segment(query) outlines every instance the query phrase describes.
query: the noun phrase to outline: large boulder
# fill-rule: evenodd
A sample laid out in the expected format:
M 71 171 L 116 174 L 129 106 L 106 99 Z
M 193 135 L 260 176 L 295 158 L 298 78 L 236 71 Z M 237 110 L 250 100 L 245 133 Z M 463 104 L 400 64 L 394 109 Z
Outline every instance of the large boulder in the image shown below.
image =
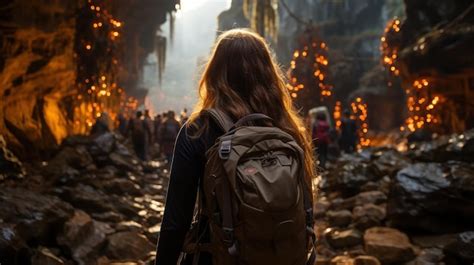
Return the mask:
M 85 212 L 77 210 L 72 218 L 67 221 L 64 226 L 64 230 L 62 234 L 58 236 L 57 240 L 59 244 L 65 247 L 70 251 L 71 255 L 76 262 L 81 265 L 90 264 L 100 252 L 106 241 L 106 235 L 113 232 L 109 225 L 95 221 Z
M 371 204 L 366 204 L 361 206 L 356 206 L 353 211 L 353 217 L 355 226 L 362 231 L 371 227 L 377 226 L 381 225 L 386 216 L 386 211 L 384 207 Z
M 6 264 L 27 264 L 31 255 L 30 251 L 31 252 L 23 238 L 21 238 L 18 232 L 13 224 L 9 224 L 0 222 L 0 247 L 1 259 L 0 261 Z
M 419 163 L 411 165 L 401 170 L 394 179 L 389 196 L 387 210 L 388 219 L 393 226 L 436 233 L 453 232 L 459 232 L 474 229 L 474 199 L 474 167 L 465 163 L 455 162 L 451 162 L 446 164 L 430 163 Z
M 415 251 L 406 234 L 403 233 L 395 229 L 384 227 L 376 227 L 366 230 L 364 235 L 365 249 L 368 255 L 375 256 L 384 264 L 400 263 L 412 260 L 415 256 Z
M 345 227 L 351 223 L 352 219 L 352 214 L 350 211 L 346 210 L 342 210 L 340 211 L 328 211 L 326 215 L 328 219 L 329 224 L 332 226 L 341 227 Z
M 90 186 L 82 184 L 80 184 L 75 187 L 67 187 L 61 190 L 60 193 L 61 198 L 62 198 L 72 204 L 72 205 L 89 213 L 100 213 L 114 211 L 114 207 L 110 202 L 108 196 L 103 192 Z
M 362 235 L 358 230 L 354 229 L 348 229 L 346 230 L 334 230 L 328 231 L 327 235 L 326 233 L 326 238 L 330 245 L 335 248 L 343 248 L 352 247 L 358 245 L 362 243 Z
M 113 234 L 108 237 L 108 243 L 106 251 L 108 257 L 115 259 L 137 259 L 142 260 L 148 257 L 151 252 L 155 250 L 155 246 L 151 243 L 148 240 L 144 235 L 137 232 L 130 232 L 120 232 Z
M 450 160 L 455 160 L 459 161 L 472 162 L 474 161 L 474 130 L 464 132 L 463 134 L 456 134 L 448 136 L 442 136 L 432 141 L 418 143 L 412 145 L 409 154 L 411 156 L 417 160 L 428 162 L 446 162 Z
M 410 159 L 403 155 L 399 152 L 393 149 L 382 149 L 377 151 L 373 154 L 374 159 L 371 166 L 372 166 L 375 174 L 380 177 L 387 176 L 393 176 L 401 169 L 409 165 L 411 161 Z
M 25 241 L 34 240 L 38 242 L 50 243 L 61 229 L 65 221 L 68 220 L 73 213 L 73 208 L 69 204 L 62 201 L 58 198 L 53 196 L 40 194 L 19 188 L 15 189 L 9 188 L 2 188 L 0 191 L 0 219 L 7 223 L 14 224 L 20 238 L 23 238 Z
M 449 244 L 444 249 L 445 253 L 454 258 L 460 264 L 474 264 L 474 231 L 470 231 L 461 233 L 457 236 L 456 241 Z

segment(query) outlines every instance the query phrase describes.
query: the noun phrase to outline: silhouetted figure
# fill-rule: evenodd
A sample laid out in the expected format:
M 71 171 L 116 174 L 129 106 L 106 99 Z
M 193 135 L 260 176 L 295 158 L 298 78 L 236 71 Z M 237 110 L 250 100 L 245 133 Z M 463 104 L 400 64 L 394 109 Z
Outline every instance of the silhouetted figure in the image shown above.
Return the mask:
M 148 125 L 143 118 L 143 115 L 141 111 L 137 111 L 135 118 L 130 120 L 129 125 L 129 130 L 131 134 L 133 146 L 136 154 L 142 161 L 146 161 L 148 158 L 148 146 L 150 142 L 151 135 L 151 131 Z
M 100 135 L 110 131 L 110 120 L 108 114 L 109 113 L 103 112 L 96 120 L 93 126 L 92 126 L 90 134 L 93 135 Z
M 154 129 L 155 135 L 154 133 L 155 141 L 156 143 L 160 143 L 161 139 L 160 138 L 160 130 L 163 120 L 163 116 L 160 114 L 159 114 L 155 116 L 154 123 Z
M 321 112 L 317 114 L 315 123 L 312 129 L 313 140 L 314 139 L 316 143 L 315 145 L 317 149 L 318 156 L 319 162 L 320 167 L 325 168 L 328 155 L 328 148 L 330 141 L 330 128 L 329 124 L 326 119 L 326 114 Z
M 168 162 L 171 163 L 175 141 L 181 126 L 179 122 L 176 120 L 174 111 L 168 111 L 166 118 L 162 124 L 160 130 L 160 142 L 161 150 L 164 154 Z
M 350 111 L 345 109 L 344 113 L 344 117 L 342 117 L 341 122 L 341 134 L 339 143 L 342 150 L 347 153 L 351 153 L 355 151 L 356 150 L 357 140 L 357 125 L 355 121 L 350 117 Z
M 185 124 L 187 121 L 189 117 L 188 118 L 187 108 L 184 108 L 180 116 L 180 120 L 181 124 Z
M 118 131 L 122 136 L 126 136 L 127 132 L 128 125 L 128 121 L 122 113 L 121 112 L 118 116 Z
M 150 131 L 151 132 L 150 137 L 150 144 L 153 144 L 155 140 L 154 122 L 152 117 L 151 116 L 150 112 L 147 108 L 144 113 L 144 120 L 146 124 L 146 125 Z

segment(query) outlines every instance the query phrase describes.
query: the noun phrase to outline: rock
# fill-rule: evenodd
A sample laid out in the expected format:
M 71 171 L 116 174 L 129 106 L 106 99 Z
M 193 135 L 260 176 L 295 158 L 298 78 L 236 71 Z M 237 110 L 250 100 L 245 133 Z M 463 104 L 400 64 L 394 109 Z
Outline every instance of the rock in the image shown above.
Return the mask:
M 330 205 L 330 203 L 326 200 L 322 199 L 320 200 L 316 200 L 315 204 L 314 205 L 314 218 L 320 218 L 325 216 L 328 209 L 329 209 Z
M 63 246 L 68 248 L 72 254 L 73 259 L 80 264 L 90 264 L 100 252 L 105 243 L 106 238 L 106 234 L 113 232 L 109 225 L 92 220 L 90 216 L 83 211 L 77 210 L 72 218 L 67 221 L 64 227 L 64 233 L 58 237 L 58 243 Z
M 62 265 L 64 264 L 63 260 L 62 260 L 56 256 L 47 248 L 40 247 L 36 252 L 36 254 L 32 257 L 31 264 L 34 265 Z
M 116 141 L 114 134 L 107 132 L 109 133 L 104 133 L 99 135 L 93 139 L 93 142 L 98 149 L 97 151 L 98 151 L 104 154 L 108 154 L 112 152 L 114 150 Z
M 379 204 L 384 203 L 387 201 L 387 197 L 383 192 L 377 191 L 366 191 L 368 192 L 363 192 L 355 196 L 355 206 L 359 206 L 367 204 Z
M 58 198 L 53 196 L 40 194 L 19 188 L 14 189 L 3 187 L 0 190 L 0 217 L 4 222 L 14 224 L 20 238 L 22 238 L 26 241 L 33 240 L 37 241 L 41 243 L 46 243 L 50 242 L 52 238 L 55 238 L 57 232 L 73 213 L 73 208 L 69 204 L 62 201 Z
M 143 259 L 147 257 L 149 253 L 155 250 L 155 246 L 151 243 L 148 240 L 145 236 L 139 233 L 135 232 L 118 232 L 108 237 L 108 243 L 106 251 L 108 257 L 115 259 Z
M 370 191 L 374 191 L 379 189 L 379 185 L 377 183 L 370 181 L 368 182 L 361 187 L 361 191 L 364 192 Z
M 124 156 L 117 153 L 110 153 L 108 157 L 111 163 L 119 169 L 133 172 L 137 171 L 136 160 L 133 160 L 131 156 Z
M 121 222 L 124 218 L 121 214 L 114 212 L 107 212 L 103 213 L 92 213 L 92 217 L 97 220 L 105 222 L 117 223 Z
M 417 258 L 409 263 L 406 264 L 408 265 L 424 265 L 439 264 L 443 261 L 444 257 L 443 251 L 440 249 L 434 248 L 431 248 L 427 249 L 423 249 L 420 253 Z
M 357 257 L 354 260 L 354 265 L 381 265 L 380 261 L 375 257 L 371 256 L 362 255 Z
M 69 202 L 74 206 L 87 212 L 92 213 L 96 213 L 111 212 L 116 211 L 112 205 L 109 201 L 110 197 L 105 194 L 101 191 L 87 185 L 80 184 L 75 187 L 68 187 L 64 188 L 60 195 L 63 199 Z
M 26 172 L 21 162 L 7 147 L 7 143 L 2 135 L 0 135 L 0 181 L 8 177 L 17 178 L 23 178 Z
M 447 254 L 456 258 L 461 264 L 468 263 L 474 263 L 474 231 L 470 231 L 468 232 L 464 232 L 457 235 L 456 241 L 449 244 L 444 249 Z
M 465 198 L 474 198 L 474 166 L 458 162 L 453 162 L 442 165 L 437 163 L 416 163 L 401 170 L 394 179 L 389 196 L 387 208 L 387 214 L 391 225 L 408 229 L 416 229 L 433 233 L 443 233 L 462 232 L 474 227 L 474 200 L 470 200 Z
M 322 257 L 321 255 L 317 255 L 316 260 L 314 265 L 330 265 L 331 263 L 331 259 L 330 259 L 326 257 Z
M 76 146 L 66 146 L 60 149 L 60 151 L 56 154 L 54 158 L 48 162 L 48 167 L 59 167 L 62 165 L 67 165 L 73 168 L 78 169 L 84 169 L 89 165 L 93 163 L 93 159 L 88 152 L 85 146 L 81 145 Z
M 353 216 L 355 227 L 363 231 L 371 227 L 378 226 L 382 223 L 386 216 L 386 211 L 384 207 L 379 206 L 372 204 L 366 204 L 362 206 L 356 206 L 353 211 Z
M 18 232 L 13 224 L 2 223 L 0 219 L 0 244 L 1 262 L 4 262 L 6 264 L 28 264 L 31 256 L 30 251 L 25 241 L 20 236 Z
M 331 258 L 330 264 L 333 265 L 352 265 L 354 264 L 354 260 L 351 258 L 347 256 L 337 256 L 332 259 Z
M 384 227 L 376 227 L 366 230 L 364 235 L 365 249 L 368 255 L 374 256 L 380 260 L 383 264 L 398 263 L 409 261 L 415 257 L 415 253 L 407 235 L 406 235 L 395 229 Z
M 120 232 L 123 231 L 127 231 L 142 232 L 143 230 L 143 226 L 140 224 L 134 221 L 125 221 L 118 223 L 115 228 L 117 229 L 116 230 Z
M 349 229 L 347 230 L 333 230 L 329 231 L 326 235 L 326 238 L 330 245 L 335 248 L 343 248 L 355 246 L 362 243 L 362 234 L 357 230 L 353 229 Z
M 415 235 L 411 237 L 412 241 L 414 244 L 423 248 L 437 248 L 444 249 L 447 245 L 456 241 L 457 235 L 458 234 L 446 234 L 442 235 Z
M 141 196 L 144 194 L 141 190 L 140 186 L 139 186 L 130 180 L 126 179 L 119 178 L 115 178 L 111 180 L 107 182 L 106 181 L 104 188 L 111 193 L 118 194 L 118 195 L 129 194 L 135 196 Z
M 342 210 L 340 211 L 328 211 L 326 215 L 328 219 L 329 224 L 332 226 L 341 227 L 345 227 L 351 223 L 352 219 L 352 214 L 350 211 L 346 210 Z
M 375 174 L 380 177 L 387 176 L 393 177 L 400 169 L 408 166 L 411 162 L 410 159 L 404 156 L 397 151 L 393 149 L 384 149 L 379 151 L 375 152 L 373 156 L 375 157 L 371 165 L 374 169 Z
M 412 145 L 410 155 L 420 161 L 431 162 L 445 162 L 449 160 L 453 160 L 469 162 L 474 162 L 474 130 L 470 130 L 458 135 L 454 134 L 450 136 L 442 136 L 435 140 Z
M 356 197 L 351 197 L 346 199 L 338 198 L 333 200 L 331 205 L 330 209 L 335 210 L 352 210 L 355 205 L 355 201 Z

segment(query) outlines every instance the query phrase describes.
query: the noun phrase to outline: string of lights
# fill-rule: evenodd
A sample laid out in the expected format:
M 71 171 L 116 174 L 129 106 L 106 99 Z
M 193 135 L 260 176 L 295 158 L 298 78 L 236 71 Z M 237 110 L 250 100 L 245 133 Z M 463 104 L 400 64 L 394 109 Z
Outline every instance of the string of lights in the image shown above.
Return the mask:
M 75 47 L 77 64 L 77 75 L 76 79 L 77 91 L 76 102 L 74 110 L 74 129 L 75 133 L 88 133 L 96 118 L 100 117 L 103 113 L 107 113 L 110 119 L 114 120 L 120 111 L 126 112 L 135 109 L 137 104 L 137 100 L 126 96 L 123 88 L 119 87 L 117 83 L 119 68 L 119 63 L 118 58 L 122 48 L 121 37 L 123 23 L 111 15 L 101 3 L 104 1 L 98 1 L 88 0 L 88 3 L 81 8 L 78 14 L 76 25 L 77 29 L 76 43 Z
M 443 98 L 437 95 L 432 95 L 431 90 L 431 84 L 428 78 L 421 78 L 414 81 L 409 87 L 405 89 L 406 98 L 406 104 L 408 112 L 408 116 L 405 121 L 405 125 L 400 127 L 401 131 L 408 131 L 413 132 L 426 126 L 440 123 L 440 115 L 438 114 L 439 106 L 443 99 Z M 382 63 L 393 78 L 400 76 L 400 70 L 397 65 L 398 53 L 397 41 L 402 23 L 397 17 L 388 23 L 385 29 L 384 34 L 381 38 L 381 45 Z M 419 47 L 419 49 L 423 49 L 425 47 Z M 389 80 L 389 86 L 392 84 Z
M 368 111 L 367 104 L 359 97 L 357 97 L 351 104 L 352 115 L 351 116 L 352 119 L 356 120 L 359 126 L 358 135 L 359 133 L 359 142 L 358 147 L 359 149 L 365 147 L 370 146 L 371 141 L 368 136 L 368 130 L 369 130 L 367 117 L 368 119 Z
M 327 84 L 326 81 L 329 63 L 327 55 L 328 48 L 326 43 L 313 40 L 310 45 L 306 45 L 301 49 L 296 49 L 293 54 L 293 58 L 290 63 L 289 80 L 287 87 L 293 98 L 298 98 L 298 92 L 305 88 L 305 85 L 310 87 L 308 89 L 315 87 L 319 89 L 320 93 L 320 102 L 332 95 L 332 86 Z

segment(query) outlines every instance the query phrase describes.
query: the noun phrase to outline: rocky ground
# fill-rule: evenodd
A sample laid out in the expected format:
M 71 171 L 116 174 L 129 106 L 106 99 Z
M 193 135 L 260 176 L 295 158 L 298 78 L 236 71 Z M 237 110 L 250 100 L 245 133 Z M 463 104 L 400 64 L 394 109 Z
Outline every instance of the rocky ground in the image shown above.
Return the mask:
M 46 265 L 75 264 L 85 265 L 114 264 L 153 264 L 157 239 L 164 207 L 165 191 L 168 181 L 167 171 L 164 164 L 157 162 L 142 164 L 129 150 L 121 137 L 113 134 L 105 134 L 97 138 L 77 137 L 69 138 L 64 142 L 56 155 L 49 161 L 36 164 L 23 166 L 10 160 L 3 160 L 1 164 L 4 169 L 0 174 L 4 178 L 0 183 L 0 264 L 11 265 L 19 264 Z
M 168 175 L 165 164 L 158 162 L 142 163 L 130 152 L 122 138 L 114 134 L 106 134 L 96 138 L 70 137 L 61 146 L 51 160 L 24 166 L 9 153 L 0 137 L 0 236 L 0 263 L 11 265 L 22 264 L 43 265 L 78 264 L 82 265 L 117 264 L 152 264 L 163 211 Z M 464 134 L 442 137 L 430 142 L 410 145 L 408 151 L 402 153 L 388 148 L 367 149 L 359 153 L 342 156 L 321 176 L 319 198 L 315 204 L 315 214 L 318 237 L 318 264 L 472 264 L 474 260 L 474 153 L 474 130 Z
M 357 154 L 345 155 L 336 162 L 321 177 L 319 198 L 315 206 L 316 227 L 318 232 L 318 264 L 406 264 L 414 265 L 437 264 L 474 264 L 474 165 L 474 130 L 463 134 L 441 137 L 433 141 L 409 145 L 409 151 L 401 153 L 393 149 L 383 148 L 367 149 Z

